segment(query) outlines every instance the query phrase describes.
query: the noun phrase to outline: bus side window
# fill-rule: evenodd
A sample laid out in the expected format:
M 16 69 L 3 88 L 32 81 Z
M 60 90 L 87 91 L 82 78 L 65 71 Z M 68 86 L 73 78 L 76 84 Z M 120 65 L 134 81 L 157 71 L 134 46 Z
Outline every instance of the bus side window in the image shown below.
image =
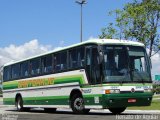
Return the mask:
M 21 77 L 24 78 L 29 76 L 29 61 L 24 61 L 26 62 L 21 63 Z
M 62 52 L 61 55 L 61 70 L 66 70 L 67 68 L 67 52 Z
M 69 67 L 70 69 L 74 69 L 78 67 L 78 58 L 77 49 L 73 49 L 69 51 Z
M 8 66 L 4 68 L 4 72 L 2 73 L 4 73 L 3 78 L 4 81 L 9 81 L 11 78 L 11 68 L 12 67 Z
M 77 49 L 78 53 L 77 52 L 78 56 L 78 67 L 84 67 L 84 61 L 85 63 L 84 58 L 84 47 L 81 47 Z
M 42 57 L 41 62 L 42 69 L 42 73 L 51 73 L 53 71 L 52 62 L 52 55 L 48 55 L 44 57 Z
M 34 75 L 39 75 L 40 73 L 40 58 L 36 58 L 32 60 L 31 61 L 31 75 L 36 76 Z
M 60 71 L 61 70 L 60 57 L 60 53 L 56 53 L 54 56 L 54 64 L 55 66 L 54 67 L 56 72 Z
M 54 55 L 54 67 L 56 72 L 59 72 L 67 69 L 67 52 L 60 52 L 62 53 L 58 53 Z
M 12 73 L 12 79 L 18 79 L 20 76 L 20 64 L 14 64 L 16 65 L 12 65 L 11 69 Z

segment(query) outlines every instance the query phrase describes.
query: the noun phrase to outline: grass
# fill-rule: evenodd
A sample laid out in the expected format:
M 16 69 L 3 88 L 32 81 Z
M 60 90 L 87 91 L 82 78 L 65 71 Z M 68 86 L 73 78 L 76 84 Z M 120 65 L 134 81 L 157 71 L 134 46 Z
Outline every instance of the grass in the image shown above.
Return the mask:
M 153 96 L 153 98 L 160 98 L 160 96 Z
M 129 107 L 126 109 L 131 110 L 160 110 L 160 100 L 153 100 L 151 104 L 151 106 L 135 107 Z
M 0 97 L 0 101 L 3 101 L 3 99 L 4 98 Z

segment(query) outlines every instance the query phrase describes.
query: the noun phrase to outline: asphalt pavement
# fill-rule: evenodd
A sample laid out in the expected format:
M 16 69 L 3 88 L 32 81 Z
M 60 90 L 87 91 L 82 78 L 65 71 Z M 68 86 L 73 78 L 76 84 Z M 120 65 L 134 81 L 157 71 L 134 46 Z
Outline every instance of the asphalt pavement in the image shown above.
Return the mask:
M 108 110 L 91 110 L 89 114 L 83 115 L 77 115 L 73 113 L 70 109 L 59 109 L 54 113 L 48 113 L 44 112 L 44 110 L 39 108 L 37 109 L 32 109 L 31 111 L 27 112 L 17 112 L 15 108 L 16 107 L 12 107 L 1 105 L 0 106 L 0 120 L 159 120 L 160 118 L 160 111 L 156 110 L 152 111 L 152 110 L 147 111 L 149 110 L 141 111 L 143 110 L 127 110 L 123 113 L 120 115 L 115 115 L 111 114 Z
M 28 112 L 17 112 L 15 108 L 16 107 L 5 106 L 7 105 L 3 105 L 2 106 L 3 102 L 2 98 L 0 98 L 0 120 L 160 120 L 160 110 L 126 110 L 120 115 L 114 115 L 106 109 L 104 110 L 91 110 L 89 114 L 83 115 L 77 115 L 72 112 L 71 109 L 59 109 L 55 112 L 54 113 L 50 113 L 44 112 L 44 110 L 39 108 L 35 109 L 32 109 Z

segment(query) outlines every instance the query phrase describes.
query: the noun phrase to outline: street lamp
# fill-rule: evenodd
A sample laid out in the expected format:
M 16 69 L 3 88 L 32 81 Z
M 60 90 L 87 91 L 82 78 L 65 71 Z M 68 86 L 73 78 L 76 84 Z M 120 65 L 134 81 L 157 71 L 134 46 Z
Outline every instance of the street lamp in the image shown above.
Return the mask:
M 75 2 L 78 3 L 81 7 L 81 28 L 80 39 L 82 43 L 83 35 L 83 14 L 82 7 L 83 9 L 83 4 L 86 4 L 87 3 L 86 0 L 82 0 L 80 1 L 81 0 Z

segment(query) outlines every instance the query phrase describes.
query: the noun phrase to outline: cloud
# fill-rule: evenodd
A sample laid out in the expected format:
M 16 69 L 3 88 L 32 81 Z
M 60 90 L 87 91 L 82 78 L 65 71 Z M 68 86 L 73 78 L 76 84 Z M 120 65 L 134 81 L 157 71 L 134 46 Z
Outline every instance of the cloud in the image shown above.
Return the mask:
M 90 40 L 97 39 L 99 38 L 91 36 L 87 39 Z
M 52 49 L 52 46 L 48 45 L 43 45 L 39 43 L 37 39 L 33 39 L 35 40 L 32 40 L 28 42 L 18 46 L 13 44 L 9 45 L 8 47 L 0 48 L 0 65 L 2 65 L 8 62 L 22 59 L 36 55 L 46 52 Z

